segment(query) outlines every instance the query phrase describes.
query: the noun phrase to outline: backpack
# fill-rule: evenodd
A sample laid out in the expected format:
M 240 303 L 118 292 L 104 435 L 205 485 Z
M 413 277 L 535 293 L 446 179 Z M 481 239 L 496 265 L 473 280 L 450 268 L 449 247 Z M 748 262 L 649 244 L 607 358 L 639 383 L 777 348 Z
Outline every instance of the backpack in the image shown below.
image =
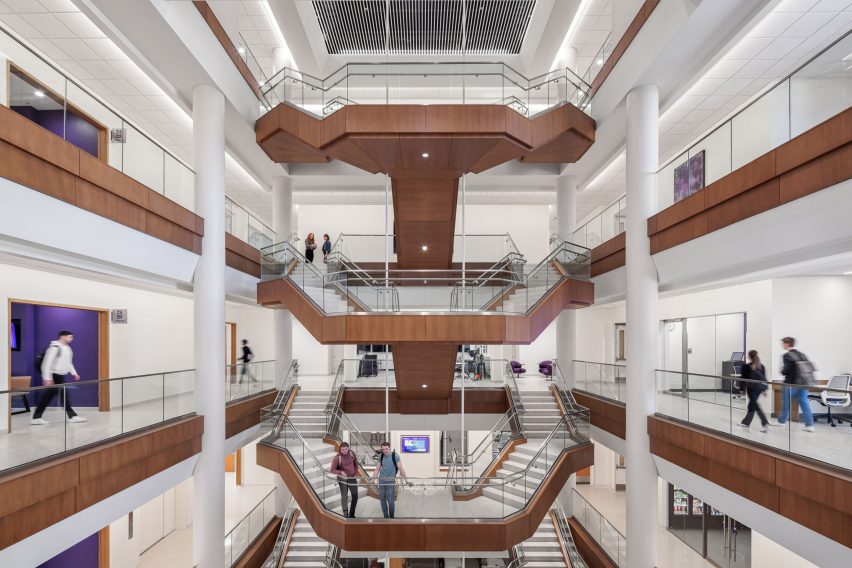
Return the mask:
M 393 464 L 395 469 L 395 474 L 398 473 L 397 456 L 396 452 L 394 450 L 391 455 Z M 384 455 L 382 452 L 380 455 L 379 463 L 379 467 L 381 468 L 383 463 Z
M 46 355 L 48 350 L 54 346 L 48 346 L 47 348 L 35 357 L 34 362 L 35 366 L 33 371 L 41 374 L 41 369 Z
M 793 357 L 796 369 L 796 373 L 794 383 L 801 385 L 812 385 L 816 383 L 815 376 L 816 367 L 804 354 L 796 350 L 791 350 L 790 353 Z

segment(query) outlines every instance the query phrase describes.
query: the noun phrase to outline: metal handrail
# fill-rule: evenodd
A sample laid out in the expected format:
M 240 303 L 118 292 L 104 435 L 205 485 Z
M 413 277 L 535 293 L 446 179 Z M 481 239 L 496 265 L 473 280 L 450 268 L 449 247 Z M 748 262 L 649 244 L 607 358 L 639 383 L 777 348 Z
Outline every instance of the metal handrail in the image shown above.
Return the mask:
M 626 543 L 627 537 L 617 529 L 613 523 L 606 519 L 606 517 L 575 489 L 573 489 L 573 494 L 579 497 L 585 504 L 588 507 L 596 513 L 600 519 L 607 523 L 618 536 Z M 619 566 L 619 558 L 613 558 L 606 550 L 601 539 L 598 543 L 604 551 L 617 566 Z M 580 523 L 588 532 L 588 528 L 581 522 Z M 577 518 L 575 510 L 573 517 Z M 594 539 L 593 534 L 592 537 Z
M 826 391 L 843 392 L 852 394 L 852 389 L 834 388 L 829 388 L 828 385 L 809 384 L 805 385 L 788 383 L 779 381 L 769 380 L 763 381 L 761 380 L 738 377 L 714 375 L 690 372 L 655 369 L 655 373 L 667 373 L 676 374 L 692 377 L 719 379 L 741 383 L 752 383 L 765 385 L 769 386 L 776 385 L 780 387 L 804 388 L 813 391 Z
M 277 488 L 273 486 L 262 498 L 249 512 L 237 521 L 237 522 L 231 530 L 225 534 L 224 539 L 226 540 L 230 537 L 233 546 L 233 539 L 232 535 L 237 531 L 241 523 L 250 517 L 258 508 L 263 506 L 267 498 L 271 495 L 277 493 Z M 246 548 L 242 554 L 244 555 L 245 553 L 250 547 L 260 536 L 260 531 L 252 541 L 248 542 Z M 232 562 L 230 566 L 234 565 L 234 560 L 238 560 L 242 555 L 236 559 L 231 557 Z
M 197 369 L 186 369 L 182 370 L 136 375 L 104 379 L 83 380 L 58 384 L 49 385 L 31 386 L 23 388 L 12 388 L 0 390 L 0 396 L 5 395 L 19 395 L 25 392 L 32 392 L 49 389 L 68 387 L 74 387 L 82 385 L 101 385 L 107 382 L 149 378 L 160 376 L 173 375 L 190 372 L 195 372 Z
M 573 535 L 567 522 L 567 516 L 561 504 L 557 501 L 550 511 L 554 516 L 557 528 L 564 551 L 569 563 L 570 568 L 588 568 L 587 564 L 581 555 L 574 540 Z
M 285 416 L 283 411 L 298 382 L 299 364 L 297 359 L 293 359 L 284 380 L 272 405 L 264 408 L 263 412 L 267 414 Z M 272 431 L 272 435 L 277 436 L 283 424 L 279 417 L 275 421 Z
M 263 563 L 262 568 L 277 568 L 283 564 L 283 552 L 287 545 L 290 533 L 297 519 L 298 510 L 295 503 L 295 499 L 291 495 L 286 511 L 285 516 L 279 529 L 273 549 L 269 556 Z

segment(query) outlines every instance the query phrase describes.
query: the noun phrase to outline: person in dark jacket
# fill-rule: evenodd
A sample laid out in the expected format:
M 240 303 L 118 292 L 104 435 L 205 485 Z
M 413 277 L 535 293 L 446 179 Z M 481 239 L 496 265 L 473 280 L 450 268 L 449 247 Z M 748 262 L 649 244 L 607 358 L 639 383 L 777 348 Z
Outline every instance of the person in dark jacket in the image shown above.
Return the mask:
M 257 380 L 251 373 L 249 362 L 253 360 L 253 353 L 251 349 L 248 345 L 248 341 L 244 339 L 242 341 L 242 354 L 239 360 L 242 362 L 240 376 L 237 384 L 241 384 L 246 376 L 253 382 L 257 382 Z
M 329 234 L 324 234 L 323 239 L 322 248 L 321 248 L 323 255 L 323 262 L 327 262 L 328 255 L 331 251 L 332 247 Z
M 758 398 L 767 390 L 765 366 L 761 363 L 757 350 L 752 350 L 748 352 L 748 364 L 742 366 L 740 374 L 742 379 L 751 379 L 751 381 L 741 381 L 740 384 L 747 394 L 748 400 L 747 413 L 743 419 L 739 426 L 749 428 L 756 412 L 760 419 L 762 432 L 767 432 L 769 423 L 767 418 L 758 403 Z M 750 382 L 752 381 L 763 381 L 761 382 Z
M 347 518 L 355 518 L 355 514 L 358 498 L 357 471 L 357 458 L 347 442 L 342 442 L 338 452 L 333 459 L 331 464 L 330 471 L 338 476 L 338 480 L 341 496 L 341 503 L 343 516 Z M 351 494 L 351 502 L 348 503 L 349 499 L 349 494 Z
M 804 418 L 805 425 L 804 430 L 808 432 L 814 432 L 814 423 L 813 416 L 808 398 L 808 388 L 801 386 L 784 386 L 782 409 L 778 417 L 777 425 L 782 426 L 786 423 L 790 414 L 792 399 L 796 399 L 800 412 Z M 786 351 L 782 359 L 782 374 L 784 378 L 784 383 L 790 385 L 797 385 L 797 362 L 807 360 L 806 356 L 795 348 L 795 338 L 785 336 L 782 340 L 782 346 Z
M 314 252 L 317 247 L 315 240 L 314 233 L 310 232 L 307 236 L 305 240 L 305 258 L 308 263 L 313 263 L 314 256 Z

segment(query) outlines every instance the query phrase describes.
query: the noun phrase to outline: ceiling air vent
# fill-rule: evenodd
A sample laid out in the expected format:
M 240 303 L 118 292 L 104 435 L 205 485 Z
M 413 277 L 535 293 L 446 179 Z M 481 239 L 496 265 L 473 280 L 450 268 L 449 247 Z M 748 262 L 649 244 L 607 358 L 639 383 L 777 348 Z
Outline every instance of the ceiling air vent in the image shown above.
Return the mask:
M 519 55 L 537 0 L 389 0 L 389 53 L 401 55 L 449 54 L 494 55 Z M 328 53 L 345 55 L 384 54 L 386 49 L 385 19 L 388 5 L 385 0 L 312 0 L 313 5 Z M 466 34 L 462 32 L 463 13 L 466 7 Z M 466 45 L 462 39 L 466 35 Z

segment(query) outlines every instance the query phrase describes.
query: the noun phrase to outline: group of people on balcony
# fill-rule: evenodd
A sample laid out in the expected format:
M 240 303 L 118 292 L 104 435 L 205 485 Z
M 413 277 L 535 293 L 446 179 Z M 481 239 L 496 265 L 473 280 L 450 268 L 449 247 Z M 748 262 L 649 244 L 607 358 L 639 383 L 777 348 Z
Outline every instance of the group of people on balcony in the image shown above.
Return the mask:
M 305 240 L 305 258 L 308 263 L 313 263 L 314 256 L 314 252 L 317 247 L 314 234 L 315 233 L 309 232 Z M 331 250 L 331 243 L 329 234 L 323 234 L 323 242 L 321 246 L 321 251 L 323 254 L 323 262 L 327 262 L 327 258 Z
M 790 416 L 792 401 L 796 401 L 803 416 L 805 425 L 804 430 L 809 433 L 814 431 L 814 420 L 810 405 L 807 386 L 814 383 L 813 374 L 815 367 L 806 356 L 795 348 L 796 340 L 792 337 L 784 337 L 781 343 L 786 352 L 783 356 L 781 373 L 784 377 L 784 383 L 790 385 L 783 390 L 782 407 L 776 423 L 771 423 L 762 410 L 758 402 L 759 397 L 769 391 L 765 367 L 761 362 L 758 352 L 754 350 L 748 351 L 748 363 L 741 368 L 740 377 L 747 380 L 740 381 L 740 387 L 748 396 L 747 414 L 738 425 L 748 429 L 756 413 L 761 421 L 761 432 L 767 432 L 770 425 L 783 427 Z
M 378 477 L 378 494 L 384 518 L 395 518 L 395 494 L 396 484 L 395 480 L 398 474 L 411 486 L 398 454 L 391 450 L 389 442 L 382 442 L 377 464 L 371 478 L 371 483 L 375 483 Z M 355 518 L 356 507 L 358 500 L 358 458 L 347 442 L 342 442 L 337 453 L 333 459 L 330 468 L 331 473 L 336 474 L 341 495 L 341 504 L 343 516 L 347 518 Z

